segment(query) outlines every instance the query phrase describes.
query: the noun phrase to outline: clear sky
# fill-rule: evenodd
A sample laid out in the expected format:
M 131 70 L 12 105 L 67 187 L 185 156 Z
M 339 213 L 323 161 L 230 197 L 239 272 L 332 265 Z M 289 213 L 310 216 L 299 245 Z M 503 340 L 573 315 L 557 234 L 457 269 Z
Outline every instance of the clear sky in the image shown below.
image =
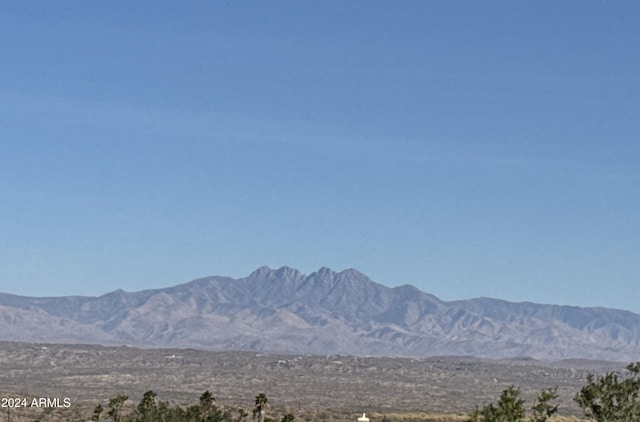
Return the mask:
M 411 284 L 447 300 L 486 296 L 518 301 L 612 307 L 640 311 L 640 2 L 589 1 L 320 1 L 179 1 L 2 1 L 0 12 L 0 291 L 34 296 L 99 295 L 120 288 L 130 291 L 174 285 L 207 275 L 245 276 L 261 265 L 295 267 L 307 274 L 325 265 L 335 270 L 356 268 L 385 285 Z

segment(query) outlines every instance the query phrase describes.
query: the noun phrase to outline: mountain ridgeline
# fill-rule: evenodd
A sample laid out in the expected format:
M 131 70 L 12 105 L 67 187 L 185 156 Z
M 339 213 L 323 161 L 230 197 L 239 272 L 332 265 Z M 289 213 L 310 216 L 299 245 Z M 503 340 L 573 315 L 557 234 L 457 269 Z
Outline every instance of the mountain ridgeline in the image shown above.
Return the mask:
M 307 276 L 287 266 L 276 270 L 263 266 L 244 278 L 207 277 L 169 288 L 131 292 L 119 290 L 97 297 L 74 296 L 47 298 L 37 298 L 0 294 L 0 340 L 35 342 L 121 344 L 146 347 L 187 347 L 214 350 L 247 350 L 304 354 L 335 354 L 405 356 L 463 355 L 494 358 L 530 357 L 542 359 L 584 358 L 623 361 L 637 360 L 640 353 L 640 315 L 621 310 L 521 303 L 485 298 L 446 302 L 408 285 L 392 288 L 376 283 L 353 268 L 337 273 L 325 267 Z

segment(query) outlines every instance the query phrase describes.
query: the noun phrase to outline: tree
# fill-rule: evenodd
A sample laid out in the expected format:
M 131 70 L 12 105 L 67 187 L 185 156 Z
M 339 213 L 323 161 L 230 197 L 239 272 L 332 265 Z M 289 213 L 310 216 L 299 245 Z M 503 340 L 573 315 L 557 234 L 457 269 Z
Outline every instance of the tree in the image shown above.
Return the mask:
M 209 390 L 206 390 L 200 397 L 199 399 L 200 407 L 208 409 L 213 407 L 215 402 L 215 399 L 212 394 Z
M 524 400 L 520 398 L 520 390 L 513 386 L 503 390 L 497 403 L 491 403 L 481 408 L 476 407 L 474 411 L 467 417 L 466 422 L 525 422 L 525 415 Z M 552 401 L 558 397 L 556 388 L 542 389 L 537 397 L 535 404 L 531 407 L 532 413 L 529 419 L 532 422 L 546 422 L 558 409 L 558 405 L 553 405 Z
M 121 422 L 122 418 L 122 409 L 124 404 L 128 399 L 128 395 L 119 395 L 110 399 L 108 405 L 110 409 L 108 415 L 112 418 L 114 422 Z
M 545 422 L 554 414 L 558 412 L 558 405 L 552 405 L 551 401 L 557 399 L 558 396 L 557 391 L 557 387 L 554 388 L 542 389 L 538 395 L 536 402 L 532 408 L 533 413 L 530 419 L 533 422 Z
M 210 391 L 206 390 L 199 398 L 199 410 L 200 416 L 202 421 L 206 421 L 213 420 L 214 416 L 217 412 L 217 408 L 215 405 L 215 399 Z
M 258 422 L 264 422 L 265 418 L 266 408 L 268 400 L 266 395 L 263 393 L 261 393 L 255 397 L 254 407 L 253 411 L 253 415 L 254 421 L 257 417 Z
M 137 407 L 138 412 L 143 415 L 152 413 L 156 407 L 156 400 L 157 394 L 151 390 L 149 390 L 143 394 L 143 396 L 140 402 Z
M 523 421 L 525 413 L 524 406 L 524 400 L 520 398 L 519 399 L 520 389 L 512 386 L 503 391 L 499 400 L 498 403 L 496 415 L 497 415 L 496 421 L 501 422 L 510 422 Z
M 153 422 L 157 419 L 159 411 L 158 405 L 156 400 L 157 394 L 151 390 L 149 390 L 143 394 L 143 396 L 136 409 L 137 413 L 135 420 L 139 422 Z
M 628 376 L 621 381 L 616 373 L 610 372 L 605 375 L 595 378 L 593 374 L 588 374 L 586 383 L 576 395 L 574 399 L 583 410 L 584 415 L 599 422 L 640 422 L 640 403 L 639 399 L 640 391 L 640 362 L 629 364 L 626 368 L 629 372 Z
M 104 410 L 100 403 L 94 408 L 91 420 L 94 421 L 98 421 L 100 420 L 100 416 Z

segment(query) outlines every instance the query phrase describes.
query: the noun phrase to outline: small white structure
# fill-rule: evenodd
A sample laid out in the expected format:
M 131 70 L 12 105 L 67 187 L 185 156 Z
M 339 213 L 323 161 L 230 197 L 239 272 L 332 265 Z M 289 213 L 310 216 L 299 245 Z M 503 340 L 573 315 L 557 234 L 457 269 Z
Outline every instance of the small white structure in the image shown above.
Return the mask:
M 369 422 L 369 418 L 366 417 L 365 413 L 363 413 L 362 417 L 358 418 L 357 421 L 358 422 Z

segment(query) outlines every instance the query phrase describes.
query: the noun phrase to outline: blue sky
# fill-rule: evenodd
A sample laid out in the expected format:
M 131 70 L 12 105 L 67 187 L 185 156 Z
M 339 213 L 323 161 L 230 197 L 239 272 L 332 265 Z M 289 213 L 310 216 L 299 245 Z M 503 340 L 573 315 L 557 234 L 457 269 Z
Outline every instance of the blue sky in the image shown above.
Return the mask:
M 446 300 L 488 296 L 520 301 L 615 307 L 640 312 L 640 217 L 640 31 L 638 2 L 567 1 L 563 2 L 364 1 L 282 2 L 6 2 L 0 6 L 0 291 L 28 295 L 98 295 L 120 288 L 131 291 L 173 285 L 206 275 L 245 276 L 259 266 L 292 266 L 308 274 L 324 265 L 335 269 L 356 268 L 385 285 L 413 284 Z

